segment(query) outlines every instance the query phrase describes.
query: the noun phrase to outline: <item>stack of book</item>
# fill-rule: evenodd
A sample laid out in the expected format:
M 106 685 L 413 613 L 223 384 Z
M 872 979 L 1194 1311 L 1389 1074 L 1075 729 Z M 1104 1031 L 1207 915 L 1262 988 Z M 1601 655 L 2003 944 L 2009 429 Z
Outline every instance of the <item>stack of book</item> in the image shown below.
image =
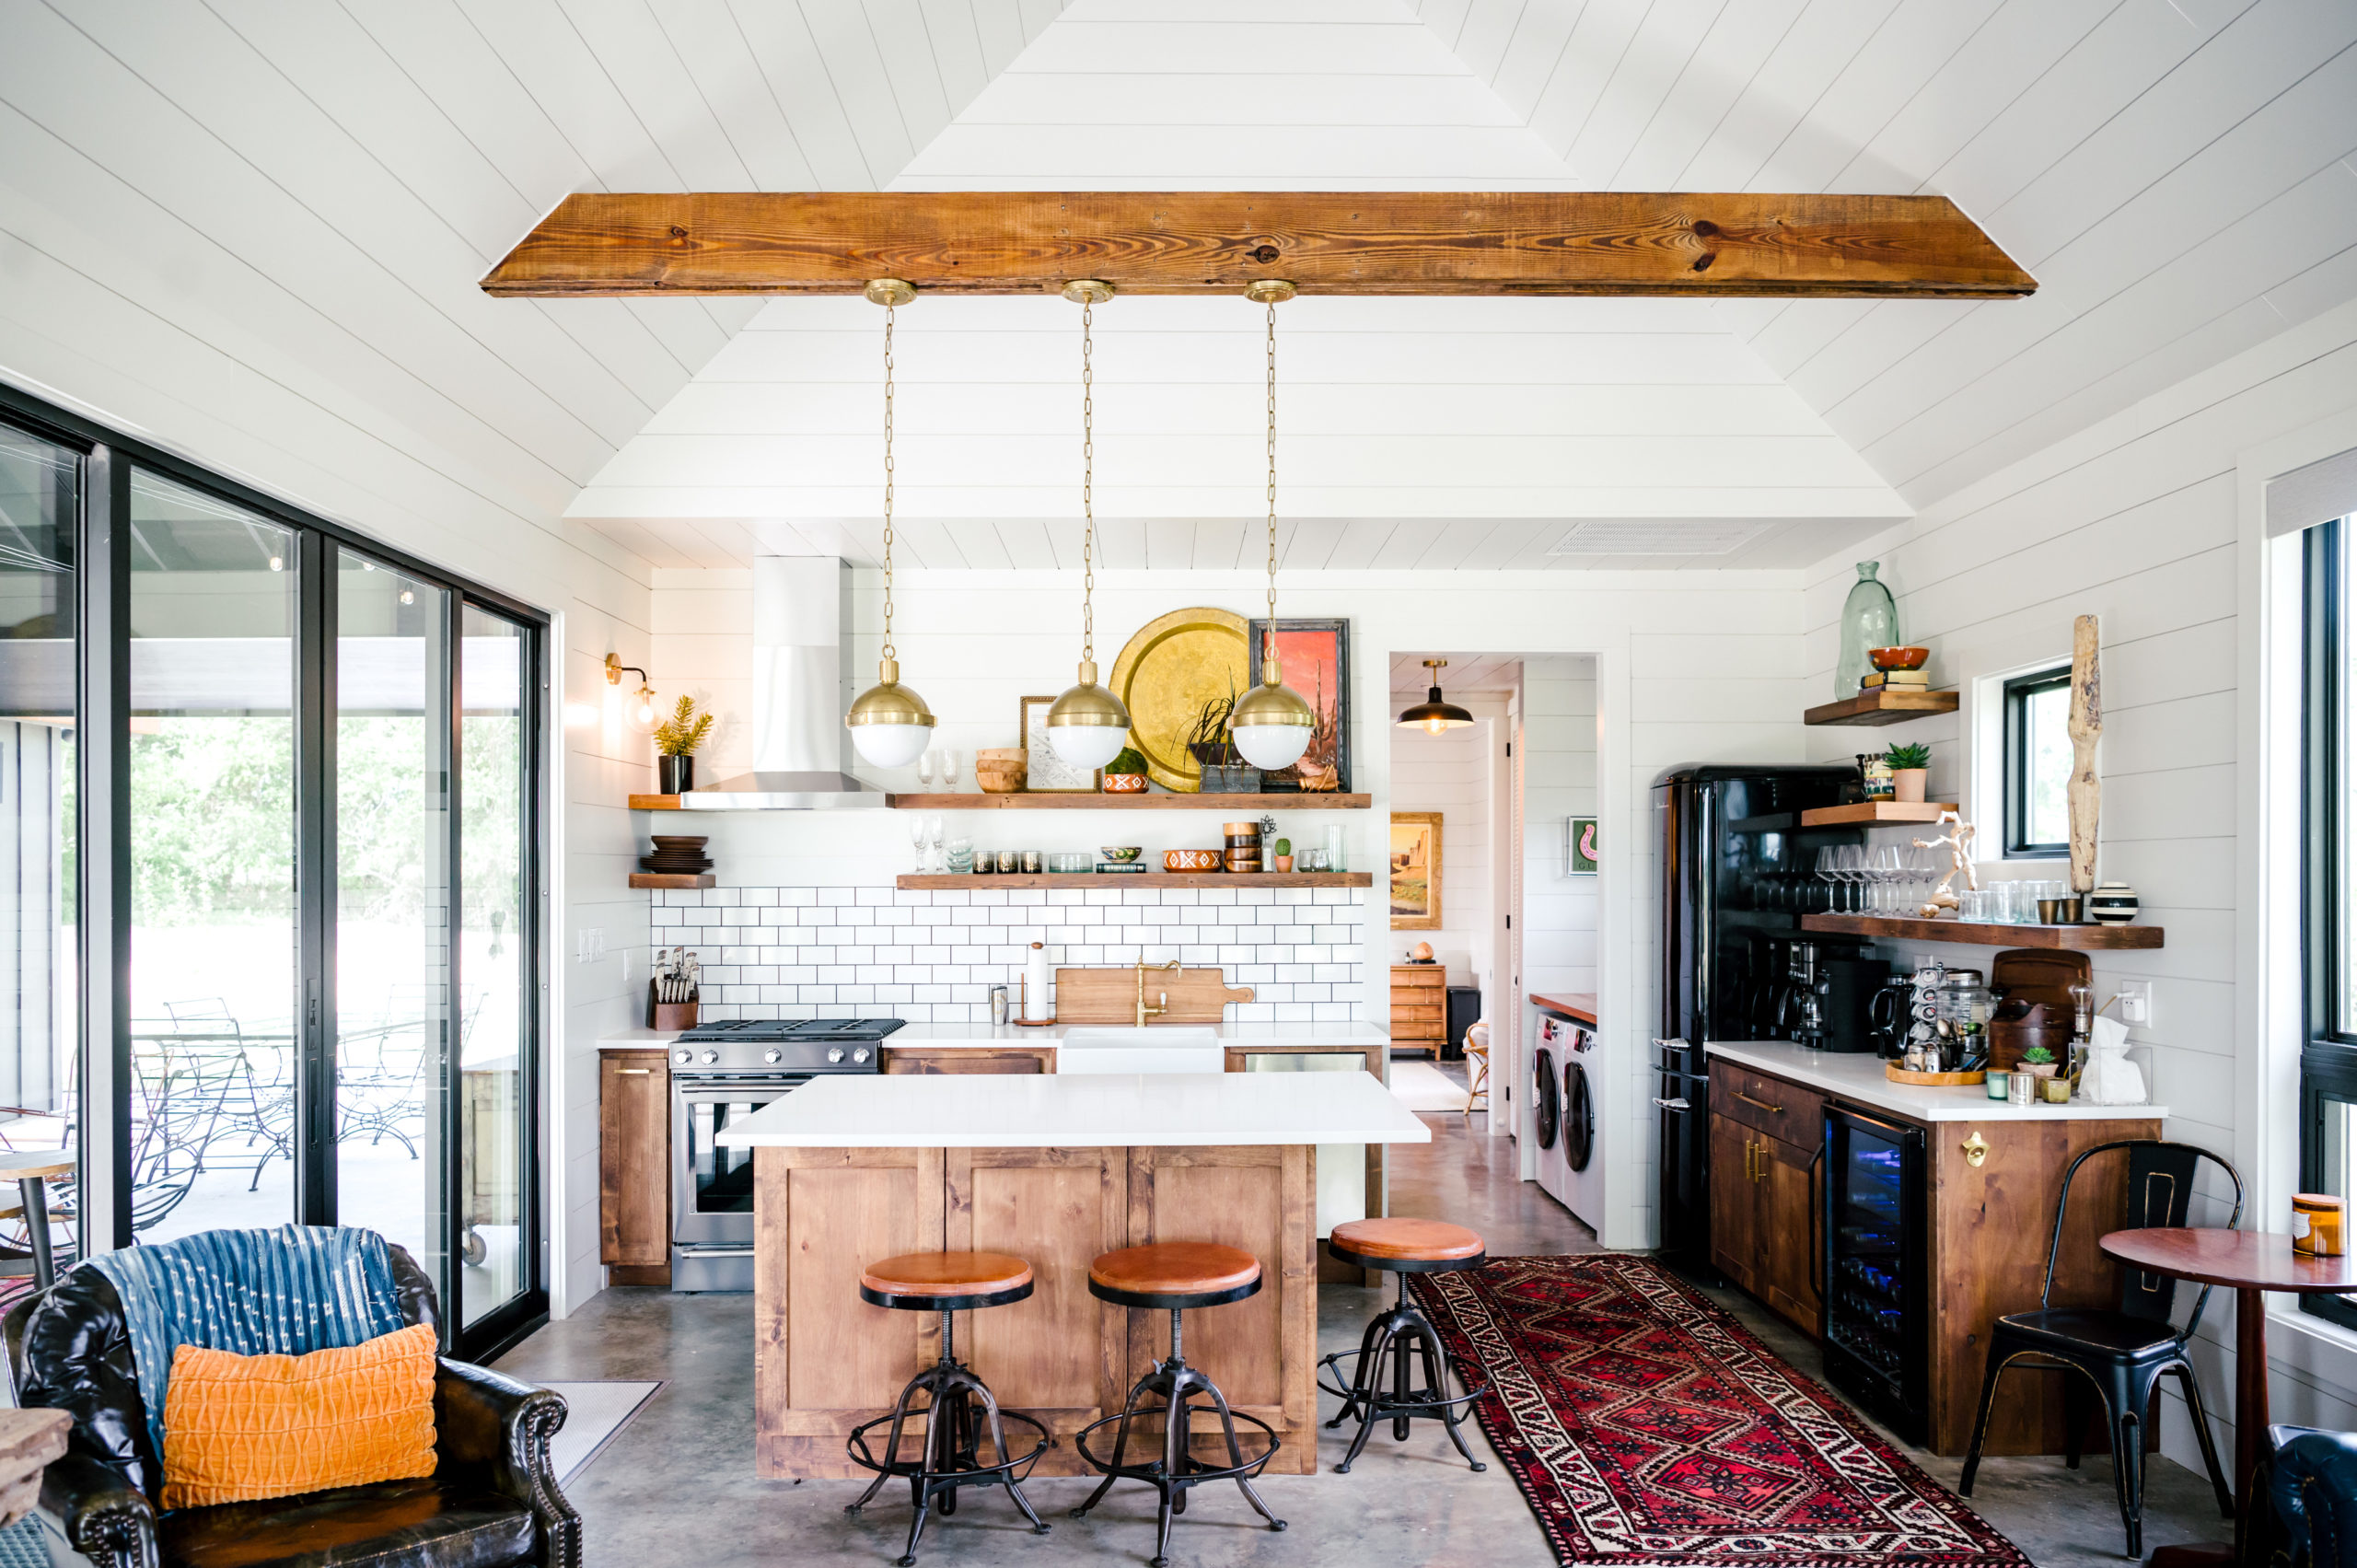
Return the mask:
M 1123 863 L 1101 862 L 1095 867 L 1098 874 L 1133 874 L 1144 872 L 1147 868 L 1144 865 L 1135 862 Z
M 1925 691 L 1929 690 L 1928 672 L 1924 668 L 1914 669 L 1870 670 L 1861 677 L 1860 691 L 1866 691 L 1887 689 L 1898 691 Z

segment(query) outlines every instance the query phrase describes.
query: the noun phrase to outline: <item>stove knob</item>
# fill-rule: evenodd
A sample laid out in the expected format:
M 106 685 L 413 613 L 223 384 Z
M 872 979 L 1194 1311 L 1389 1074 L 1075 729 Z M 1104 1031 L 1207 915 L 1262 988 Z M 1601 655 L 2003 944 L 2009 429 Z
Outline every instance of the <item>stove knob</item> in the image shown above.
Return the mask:
M 673 1061 L 677 1063 L 682 1065 L 689 1064 L 692 1060 L 692 1052 L 682 1050 L 674 1053 Z
M 716 1050 L 706 1050 L 702 1056 L 702 1061 L 706 1064 L 715 1064 L 719 1060 L 719 1054 Z
M 844 1051 L 839 1047 L 832 1047 L 827 1051 L 827 1060 L 831 1063 L 841 1063 L 844 1059 Z
M 764 1051 L 764 1060 L 766 1063 L 774 1064 L 782 1061 L 782 1051 L 773 1048 Z
M 865 1063 L 869 1060 L 870 1052 L 865 1047 L 854 1049 L 852 1058 L 854 1063 Z

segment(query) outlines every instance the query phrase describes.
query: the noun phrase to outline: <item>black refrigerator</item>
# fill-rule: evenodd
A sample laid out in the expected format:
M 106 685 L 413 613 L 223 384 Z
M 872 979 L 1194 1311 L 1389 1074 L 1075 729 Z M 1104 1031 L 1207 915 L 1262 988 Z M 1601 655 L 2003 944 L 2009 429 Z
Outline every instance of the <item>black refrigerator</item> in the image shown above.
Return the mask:
M 1818 766 L 1692 765 L 1670 770 L 1653 785 L 1657 842 L 1662 857 L 1661 1012 L 1654 1047 L 1660 1124 L 1659 1214 L 1662 1260 L 1701 1279 L 1713 1279 L 1709 1234 L 1707 1040 L 1777 1038 L 1773 1022 L 1779 945 L 1800 935 L 1800 913 L 1823 907 L 1823 888 L 1813 878 L 1817 848 L 1827 842 L 1856 841 L 1856 829 L 1805 830 L 1799 813 L 1862 797 L 1862 778 L 1854 764 Z

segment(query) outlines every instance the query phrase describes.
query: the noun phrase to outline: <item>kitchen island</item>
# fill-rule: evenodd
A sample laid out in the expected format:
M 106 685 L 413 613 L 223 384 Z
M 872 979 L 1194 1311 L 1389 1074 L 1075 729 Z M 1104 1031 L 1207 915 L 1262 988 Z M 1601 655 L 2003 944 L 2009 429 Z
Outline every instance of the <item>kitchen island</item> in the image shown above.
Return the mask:
M 1004 1405 L 1038 1417 L 1061 1440 L 1040 1458 L 1039 1474 L 1085 1473 L 1069 1434 L 1120 1407 L 1129 1388 L 1167 1344 L 1165 1317 L 1103 1305 L 1088 1293 L 1088 1265 L 1099 1253 L 1156 1240 L 1202 1240 L 1238 1247 L 1260 1259 L 1263 1288 L 1249 1300 L 1190 1315 L 1188 1346 L 1239 1410 L 1269 1422 L 1283 1445 L 1271 1469 L 1305 1474 L 1316 1469 L 1317 1144 L 1428 1142 L 1429 1131 L 1369 1074 L 1264 1074 L 828 1077 L 765 1107 L 722 1136 L 722 1145 L 755 1151 L 755 1397 L 758 1474 L 776 1479 L 856 1477 L 843 1446 L 851 1428 L 889 1407 L 909 1377 L 936 1353 L 937 1318 L 865 1306 L 856 1289 L 865 1262 L 918 1250 L 993 1250 L 1028 1259 L 1038 1283 L 1031 1298 L 1013 1306 L 959 1315 L 958 1346 Z

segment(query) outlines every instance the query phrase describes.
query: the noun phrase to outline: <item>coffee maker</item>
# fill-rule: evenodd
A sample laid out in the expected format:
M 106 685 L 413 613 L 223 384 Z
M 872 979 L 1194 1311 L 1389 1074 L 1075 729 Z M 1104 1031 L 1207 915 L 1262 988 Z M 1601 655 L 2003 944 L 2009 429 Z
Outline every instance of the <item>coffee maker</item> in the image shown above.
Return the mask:
M 1825 1040 L 1822 1049 L 1837 1052 L 1871 1053 L 1878 1049 L 1872 1010 L 1875 995 L 1888 981 L 1890 967 L 1887 959 L 1850 953 L 1822 961 L 1821 998 Z

